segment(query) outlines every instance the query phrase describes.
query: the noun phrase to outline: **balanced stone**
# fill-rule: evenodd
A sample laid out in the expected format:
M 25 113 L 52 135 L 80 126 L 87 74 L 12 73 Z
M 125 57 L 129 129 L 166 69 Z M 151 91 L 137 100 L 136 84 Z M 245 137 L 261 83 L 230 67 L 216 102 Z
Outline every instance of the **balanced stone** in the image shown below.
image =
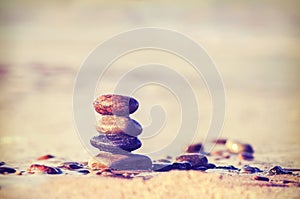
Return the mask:
M 119 95 L 107 94 L 109 95 L 103 95 L 99 97 L 95 100 L 93 104 L 95 109 L 99 114 L 106 115 L 111 115 L 128 116 L 128 115 L 133 113 L 138 109 L 139 103 L 134 99 L 130 97 Z
M 137 149 L 141 147 L 141 143 L 139 139 L 133 136 L 132 136 L 122 133 L 118 134 L 101 134 L 98 136 L 93 137 L 90 141 L 91 145 L 97 148 L 101 151 L 103 151 L 115 153 L 119 153 L 130 152 Z
M 96 127 L 96 130 L 101 133 L 108 134 L 115 134 L 124 133 L 133 136 L 138 136 L 142 131 L 143 130 L 141 125 L 136 121 L 128 117 L 114 116 L 109 116 L 103 116 L 100 118 Z
M 100 152 L 99 154 L 88 161 L 88 166 L 93 169 L 95 170 L 108 168 L 120 170 L 150 170 L 152 166 L 152 162 L 150 158 L 146 156 L 135 154 L 127 153 L 129 154 L 115 154 L 107 152 Z

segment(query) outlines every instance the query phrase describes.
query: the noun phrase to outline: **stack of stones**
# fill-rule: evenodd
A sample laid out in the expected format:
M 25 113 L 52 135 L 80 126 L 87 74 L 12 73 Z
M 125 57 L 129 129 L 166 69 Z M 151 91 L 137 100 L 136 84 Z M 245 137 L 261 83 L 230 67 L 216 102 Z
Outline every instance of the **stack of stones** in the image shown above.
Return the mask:
M 131 152 L 141 147 L 141 141 L 136 137 L 142 133 L 142 126 L 136 121 L 130 118 L 130 114 L 134 113 L 138 109 L 139 103 L 133 98 L 125 96 L 109 94 L 107 95 L 102 95 L 95 100 L 93 104 L 97 113 L 102 114 L 97 124 L 96 129 L 99 133 L 99 135 L 94 137 L 90 140 L 91 145 L 100 150 L 100 153 L 89 161 L 89 167 L 93 169 L 104 169 L 106 168 L 118 170 L 150 170 L 152 166 L 152 162 L 150 158 L 144 155 L 132 154 Z

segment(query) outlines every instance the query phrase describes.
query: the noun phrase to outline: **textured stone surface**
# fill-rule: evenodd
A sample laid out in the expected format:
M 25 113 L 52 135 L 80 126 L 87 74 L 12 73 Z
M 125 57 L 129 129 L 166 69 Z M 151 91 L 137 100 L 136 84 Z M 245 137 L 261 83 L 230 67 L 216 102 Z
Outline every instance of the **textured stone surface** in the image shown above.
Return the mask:
M 108 94 L 109 95 L 102 95 L 97 98 L 94 102 L 93 104 L 95 109 L 99 114 L 106 115 L 116 115 L 125 116 L 133 113 L 138 109 L 139 103 L 133 98 L 125 96 Z
M 142 131 L 143 130 L 141 125 L 136 121 L 128 117 L 114 116 L 102 116 L 98 121 L 96 128 L 98 132 L 104 133 L 115 134 L 121 133 L 125 133 L 129 135 L 136 136 L 140 135 Z
M 135 154 L 127 153 L 129 154 L 114 154 L 107 152 L 100 152 L 97 156 L 92 158 L 88 161 L 88 165 L 90 168 L 95 170 L 108 168 L 120 170 L 150 170 L 152 166 L 152 163 L 150 158 L 146 156 Z
M 209 163 L 208 162 L 207 158 L 203 155 L 196 153 L 186 153 L 188 154 L 184 154 L 176 158 L 176 162 L 188 162 L 190 163 L 192 167 L 199 166 L 205 166 Z
M 119 153 L 130 152 L 135 150 L 141 147 L 142 144 L 139 139 L 136 138 L 136 137 L 125 134 L 101 134 L 98 136 L 93 137 L 90 141 L 91 145 L 97 148 L 102 151 L 112 152 L 115 153 Z

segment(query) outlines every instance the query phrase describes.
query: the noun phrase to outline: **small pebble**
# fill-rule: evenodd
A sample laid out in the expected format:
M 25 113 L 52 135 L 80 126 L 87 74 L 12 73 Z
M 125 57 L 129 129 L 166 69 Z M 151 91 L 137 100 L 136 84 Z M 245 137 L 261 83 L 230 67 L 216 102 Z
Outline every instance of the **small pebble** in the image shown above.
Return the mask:
M 5 174 L 3 175 L 7 174 L 14 173 L 17 171 L 15 169 L 7 167 L 0 167 L 0 174 Z
M 279 166 L 276 166 L 272 168 L 268 171 L 269 176 L 270 175 L 275 175 L 288 174 L 292 174 L 292 172 L 290 171 L 288 171 Z
M 0 162 L 0 166 L 5 165 L 5 162 Z
M 62 166 L 60 167 L 63 168 L 71 170 L 74 170 L 83 168 L 83 165 L 77 162 L 64 162 Z
M 37 160 L 47 160 L 55 157 L 55 156 L 48 154 L 46 155 L 44 155 L 37 158 Z
M 207 169 L 212 169 L 216 168 L 216 165 L 211 163 L 207 164 L 206 168 L 207 166 Z
M 77 170 L 77 172 L 84 174 L 89 174 L 91 172 L 87 170 Z
M 215 169 L 219 169 L 230 170 L 235 170 L 233 171 L 240 170 L 232 165 L 228 165 L 230 166 L 216 166 Z
M 212 142 L 216 144 L 221 144 L 222 145 L 226 144 L 227 140 L 228 139 L 217 139 Z
M 256 167 L 248 166 L 250 165 L 245 165 L 241 170 L 240 172 L 242 173 L 246 173 L 250 174 L 259 172 L 263 172 L 263 171 Z
M 44 165 L 34 164 L 30 166 L 27 170 L 28 173 L 32 174 L 36 173 L 53 174 L 62 174 L 62 171 L 58 168 L 48 166 Z
M 232 153 L 238 154 L 239 153 L 246 152 L 250 153 L 254 153 L 254 151 L 251 145 L 242 143 L 237 141 L 229 140 L 228 139 L 225 145 L 229 152 L 230 151 Z
M 185 152 L 190 153 L 199 153 L 200 151 L 204 151 L 203 148 L 202 143 L 195 143 L 197 144 L 193 144 L 189 145 L 185 151 Z
M 269 181 L 269 178 L 260 176 L 255 176 L 254 179 L 260 181 Z
M 205 156 L 198 153 L 188 153 L 186 154 L 180 155 L 180 156 L 176 158 L 176 162 L 188 162 L 190 163 L 192 167 L 201 166 L 206 166 L 208 163 L 208 161 L 206 157 Z

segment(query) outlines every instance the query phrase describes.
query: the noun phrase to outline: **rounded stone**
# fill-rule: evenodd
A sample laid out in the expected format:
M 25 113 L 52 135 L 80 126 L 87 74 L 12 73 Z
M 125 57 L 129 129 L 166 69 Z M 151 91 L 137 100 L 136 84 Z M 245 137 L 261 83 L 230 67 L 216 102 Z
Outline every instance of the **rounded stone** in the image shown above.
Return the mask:
M 138 138 L 122 133 L 119 134 L 101 134 L 98 136 L 93 137 L 90 141 L 91 145 L 97 148 L 101 151 L 103 151 L 115 153 L 124 153 L 133 151 L 141 147 L 142 144 Z
M 142 130 L 143 130 L 141 125 L 136 121 L 128 117 L 117 116 L 113 116 L 107 115 L 109 116 L 102 116 L 99 120 L 96 127 L 97 131 L 101 133 L 108 134 L 117 134 L 124 133 L 133 136 L 137 136 L 141 134 Z
M 127 153 L 129 154 L 115 154 L 107 152 L 100 152 L 98 155 L 92 158 L 88 161 L 88 167 L 94 170 L 104 169 L 108 168 L 118 170 L 150 170 L 152 167 L 152 162 L 150 158 L 146 156 L 142 155 Z
M 95 109 L 99 114 L 106 115 L 110 115 L 127 116 L 133 113 L 137 110 L 139 105 L 138 101 L 133 98 L 126 96 L 110 94 L 106 95 L 102 95 L 97 98 L 94 102 L 93 104 Z
M 240 152 L 254 153 L 254 151 L 251 145 L 249 144 L 244 144 L 240 142 L 232 140 L 227 140 L 226 144 L 225 145 L 229 152 L 234 153 L 242 153 Z
M 201 166 L 206 166 L 208 163 L 208 159 L 206 158 L 207 157 L 198 153 L 186 153 L 188 154 L 184 154 L 176 158 L 176 162 L 188 162 L 190 163 L 192 167 Z

